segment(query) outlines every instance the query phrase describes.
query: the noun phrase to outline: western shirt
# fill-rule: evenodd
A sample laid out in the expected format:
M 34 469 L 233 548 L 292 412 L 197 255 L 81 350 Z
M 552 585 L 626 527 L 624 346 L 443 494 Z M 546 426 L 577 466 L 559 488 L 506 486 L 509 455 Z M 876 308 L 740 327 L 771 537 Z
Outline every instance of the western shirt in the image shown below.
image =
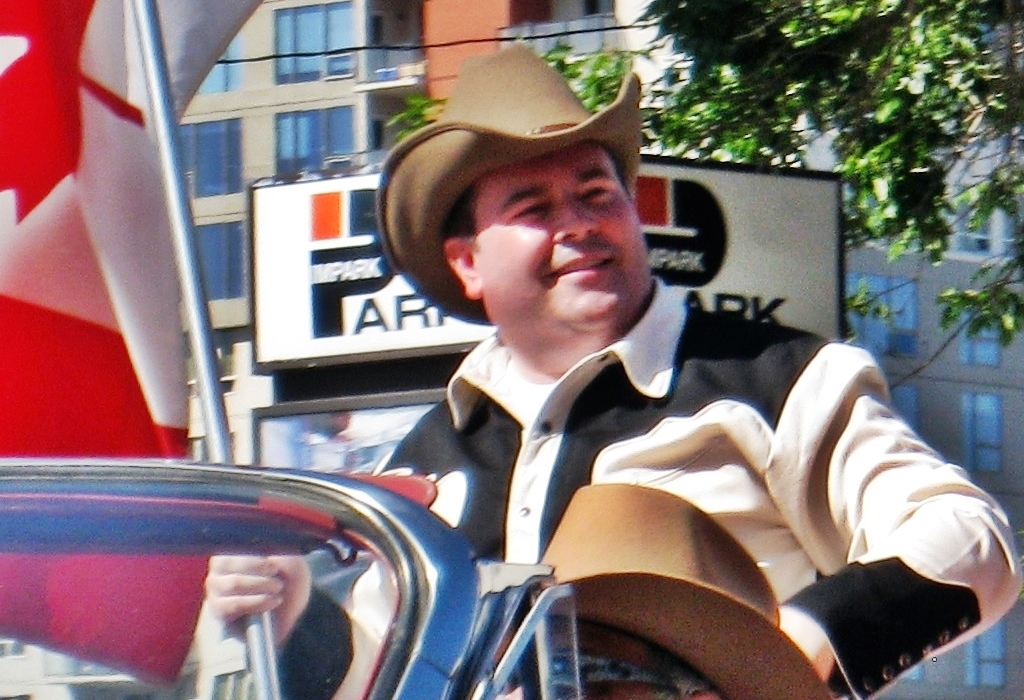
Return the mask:
M 448 385 L 447 399 L 427 414 L 397 449 L 390 464 L 436 475 L 439 494 L 433 510 L 469 538 L 481 555 L 528 563 L 538 561 L 574 490 L 587 483 L 630 483 L 672 492 L 710 513 L 741 542 L 763 570 L 779 598 L 805 610 L 825 628 L 849 687 L 860 697 L 872 694 L 906 668 L 967 632 L 978 633 L 1003 615 L 1015 602 L 1022 580 L 1006 513 L 957 466 L 946 462 L 892 410 L 883 374 L 869 352 L 776 324 L 758 323 L 687 307 L 685 290 L 659 285 L 649 309 L 626 337 L 584 358 L 532 400 L 516 401 L 512 356 L 496 336 L 482 342 L 465 359 Z

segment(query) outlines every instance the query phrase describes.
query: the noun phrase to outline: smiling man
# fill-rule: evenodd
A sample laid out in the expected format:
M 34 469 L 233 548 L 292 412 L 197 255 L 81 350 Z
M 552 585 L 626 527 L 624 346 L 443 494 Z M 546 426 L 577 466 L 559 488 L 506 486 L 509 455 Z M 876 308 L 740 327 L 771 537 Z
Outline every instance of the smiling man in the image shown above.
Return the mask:
M 436 475 L 439 494 L 433 510 L 470 539 L 480 554 L 528 564 L 538 561 L 574 492 L 587 484 L 628 483 L 650 486 L 686 499 L 716 518 L 753 555 L 781 601 L 780 624 L 822 676 L 859 697 L 873 694 L 918 660 L 989 626 L 1013 605 L 1022 583 L 1012 536 L 1004 511 L 959 469 L 926 445 L 893 410 L 883 375 L 871 356 L 859 348 L 778 325 L 745 321 L 686 307 L 686 291 L 653 280 L 633 198 L 642 139 L 638 83 L 629 75 L 612 104 L 593 114 L 583 107 L 560 76 L 522 44 L 492 54 L 466 61 L 441 118 L 398 143 L 385 162 L 378 206 L 382 242 L 393 266 L 449 315 L 494 324 L 495 333 L 468 354 L 449 384 L 447 399 L 425 416 L 397 449 L 390 464 Z
M 958 467 L 929 447 L 893 410 L 881 368 L 865 350 L 786 327 L 687 308 L 687 291 L 652 279 L 644 239 L 633 201 L 641 138 L 638 82 L 630 75 L 613 103 L 594 114 L 585 109 L 559 75 L 525 46 L 518 45 L 465 63 L 442 117 L 397 144 L 385 162 L 378 206 L 382 242 L 392 265 L 448 315 L 493 324 L 496 331 L 468 354 L 449 382 L 446 399 L 425 415 L 395 451 L 389 466 L 433 475 L 438 491 L 431 509 L 468 539 L 480 557 L 538 563 L 574 493 L 592 483 L 648 486 L 687 501 L 714 518 L 752 556 L 780 604 L 778 626 L 838 693 L 866 697 L 879 691 L 910 666 L 990 627 L 1016 602 L 1022 581 L 1012 533 L 1002 508 Z M 296 605 L 309 591 L 290 592 L 286 573 L 221 577 L 214 567 L 210 598 L 225 618 L 277 607 L 288 639 Z M 627 611 L 644 602 L 626 591 L 617 605 Z M 689 622 L 665 613 L 666 631 Z M 306 631 L 313 622 L 310 605 L 297 624 Z M 717 620 L 711 612 L 698 622 L 714 631 Z M 634 516 L 639 524 L 650 516 L 640 508 Z M 744 646 L 732 646 L 742 665 Z

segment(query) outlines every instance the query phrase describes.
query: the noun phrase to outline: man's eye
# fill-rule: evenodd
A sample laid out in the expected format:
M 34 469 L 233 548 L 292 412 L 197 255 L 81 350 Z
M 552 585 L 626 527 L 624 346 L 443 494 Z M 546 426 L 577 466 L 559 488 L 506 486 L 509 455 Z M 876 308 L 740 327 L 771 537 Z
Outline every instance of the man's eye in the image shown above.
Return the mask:
M 535 203 L 523 207 L 514 213 L 512 219 L 534 219 L 539 218 L 545 215 L 547 208 L 543 203 Z
M 613 191 L 607 188 L 595 188 L 585 191 L 582 198 L 586 202 L 592 205 L 601 205 L 610 202 L 613 196 Z

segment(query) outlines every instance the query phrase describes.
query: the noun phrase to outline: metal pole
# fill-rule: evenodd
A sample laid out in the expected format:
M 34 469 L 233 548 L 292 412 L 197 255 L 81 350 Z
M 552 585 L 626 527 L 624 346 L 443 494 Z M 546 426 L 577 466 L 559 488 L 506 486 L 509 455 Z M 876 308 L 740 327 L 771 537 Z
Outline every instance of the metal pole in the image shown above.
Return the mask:
M 227 463 L 231 462 L 230 435 L 211 337 L 209 317 L 197 261 L 193 220 L 185 183 L 178 144 L 177 121 L 174 112 L 165 52 L 155 0 L 133 0 L 133 12 L 140 40 L 151 109 L 150 118 L 158 146 L 189 336 L 197 373 L 197 387 L 202 406 L 209 458 L 214 462 Z M 247 625 L 247 647 L 256 690 L 260 700 L 281 700 L 273 641 L 270 613 L 251 616 Z
M 253 683 L 256 689 L 259 700 L 281 700 L 280 686 L 274 649 L 272 620 L 270 611 L 261 614 L 249 616 L 246 627 L 246 639 L 249 652 L 249 660 Z
M 133 5 L 137 29 L 141 42 L 143 61 L 151 105 L 150 124 L 156 136 L 178 269 L 188 334 L 196 369 L 196 385 L 202 407 L 209 459 L 215 463 L 231 463 L 230 435 L 211 336 L 209 316 L 197 260 L 193 220 L 178 145 L 177 122 L 170 93 L 168 70 L 155 0 L 134 0 Z

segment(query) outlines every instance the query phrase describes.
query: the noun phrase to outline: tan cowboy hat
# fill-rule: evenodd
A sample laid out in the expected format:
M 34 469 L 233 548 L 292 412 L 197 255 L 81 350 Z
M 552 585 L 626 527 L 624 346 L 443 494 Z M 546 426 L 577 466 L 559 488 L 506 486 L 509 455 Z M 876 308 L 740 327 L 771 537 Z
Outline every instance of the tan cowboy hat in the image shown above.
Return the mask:
M 625 77 L 614 103 L 593 115 L 584 107 L 558 73 L 522 43 L 493 54 L 466 60 L 444 111 L 437 121 L 415 132 L 394 147 L 384 162 L 382 183 L 378 191 L 377 211 L 385 253 L 396 271 L 406 274 L 420 291 L 450 315 L 473 321 L 486 321 L 483 305 L 465 298 L 461 285 L 448 267 L 443 253 L 442 226 L 459 197 L 481 176 L 494 169 L 590 140 L 607 147 L 630 188 L 638 171 L 641 134 L 638 79 L 632 75 Z
M 608 484 L 585 486 L 574 495 L 544 557 L 559 581 L 574 583 L 578 618 L 614 627 L 653 642 L 670 651 L 706 677 L 729 700 L 828 700 L 831 695 L 805 656 L 778 627 L 778 605 L 767 580 L 741 545 L 707 514 L 677 496 L 651 488 L 628 485 Z

